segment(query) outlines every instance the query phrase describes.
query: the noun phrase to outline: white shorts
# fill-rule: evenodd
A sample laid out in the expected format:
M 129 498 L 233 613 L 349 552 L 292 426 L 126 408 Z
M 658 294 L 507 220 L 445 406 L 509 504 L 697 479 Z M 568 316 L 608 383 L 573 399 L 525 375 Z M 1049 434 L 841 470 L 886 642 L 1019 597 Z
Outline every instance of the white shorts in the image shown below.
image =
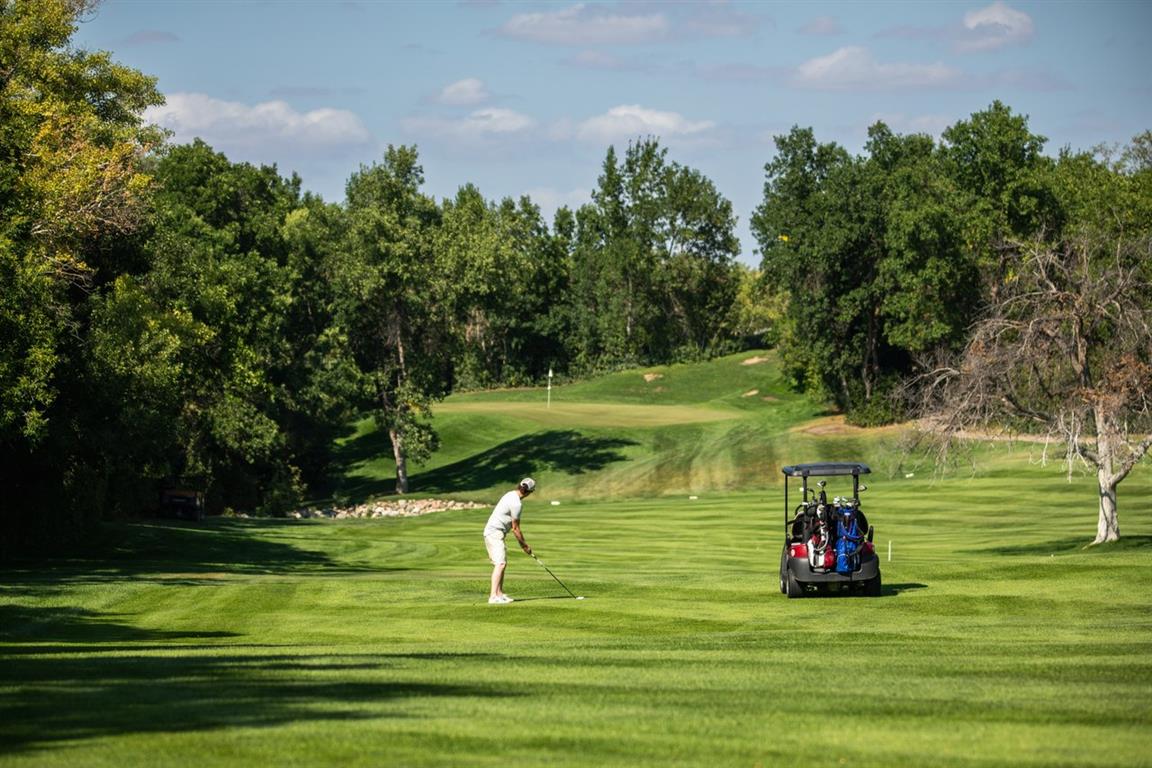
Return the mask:
M 506 563 L 507 558 L 506 554 L 505 535 L 498 532 L 484 534 L 484 541 L 490 559 L 494 565 L 502 564 Z

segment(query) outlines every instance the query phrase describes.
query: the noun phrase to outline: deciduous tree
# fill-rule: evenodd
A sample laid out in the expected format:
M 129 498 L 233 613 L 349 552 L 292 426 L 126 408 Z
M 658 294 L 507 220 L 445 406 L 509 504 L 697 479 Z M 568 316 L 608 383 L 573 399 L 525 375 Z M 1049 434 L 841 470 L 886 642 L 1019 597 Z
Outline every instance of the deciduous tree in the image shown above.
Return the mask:
M 571 272 L 577 357 L 586 366 L 645 360 L 666 361 L 686 356 L 701 356 L 715 350 L 731 329 L 726 325 L 740 279 L 733 264 L 739 248 L 731 205 L 699 171 L 667 161 L 667 151 L 653 138 L 631 143 L 620 163 L 613 148 L 608 150 L 592 203 L 577 211 Z
M 69 42 L 79 16 L 94 4 L 86 0 L 5 0 L 0 3 L 0 305 L 0 439 L 43 440 L 47 431 L 47 413 L 56 398 L 55 374 L 62 360 L 64 338 L 74 330 L 76 304 L 85 298 L 71 291 L 88 285 L 95 267 L 88 258 L 91 243 L 105 234 L 126 234 L 137 227 L 146 209 L 149 178 L 139 170 L 141 157 L 158 142 L 160 135 L 140 122 L 144 108 L 162 101 L 154 79 L 113 62 L 107 54 L 72 49 Z
M 432 403 L 449 392 L 458 288 L 447 262 L 435 248 L 442 213 L 434 201 L 420 191 L 424 178 L 415 147 L 389 147 L 382 162 L 363 167 L 347 182 L 347 232 L 341 278 L 343 298 L 340 319 L 360 369 L 371 383 L 373 408 L 381 427 L 390 437 L 396 469 L 396 492 L 405 493 L 409 490 L 408 462 L 425 460 L 439 441 L 428 420 Z
M 109 240 L 130 236 L 147 214 L 149 178 L 142 170 L 141 161 L 161 136 L 141 123 L 142 110 L 161 101 L 154 79 L 113 62 L 108 54 L 76 50 L 69 44 L 78 19 L 93 4 L 84 0 L 0 0 L 0 475 L 7 499 L 0 509 L 5 521 L 0 556 L 27 537 L 64 539 L 83 534 L 83 524 L 100 515 L 105 481 L 92 454 L 99 452 L 84 431 L 92 421 L 90 393 L 81 363 L 93 299 L 100 285 L 113 280 L 102 261 Z

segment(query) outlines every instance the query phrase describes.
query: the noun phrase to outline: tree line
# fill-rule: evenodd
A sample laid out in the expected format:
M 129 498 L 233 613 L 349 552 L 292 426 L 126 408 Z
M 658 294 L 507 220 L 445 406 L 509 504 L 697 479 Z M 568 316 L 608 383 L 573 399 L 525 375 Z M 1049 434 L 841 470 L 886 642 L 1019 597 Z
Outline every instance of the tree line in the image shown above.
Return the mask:
M 571 378 L 624 366 L 706 358 L 748 344 L 776 343 L 797 387 L 834 402 L 860 424 L 903 418 L 940 391 L 923 378 L 966 350 L 981 315 L 1025 283 L 1026 254 L 1091 234 L 1104 246 L 1123 239 L 1129 291 L 1148 282 L 1149 135 L 1114 157 L 1066 152 L 1049 159 L 1024 118 L 998 103 L 947 130 L 939 142 L 923 135 L 899 136 L 878 122 L 861 158 L 798 127 L 780 138 L 752 224 L 763 259 L 760 271 L 741 266 L 732 205 L 702 173 L 673 161 L 655 138 L 638 138 L 619 154 L 609 147 L 590 202 L 547 221 L 530 198 L 489 200 L 472 184 L 443 201 L 427 196 L 416 146 L 395 146 L 348 178 L 344 202 L 326 202 L 272 167 L 233 162 L 201 141 L 176 146 L 140 115 L 163 100 L 152 78 L 69 43 L 89 0 L 0 0 L 0 466 L 5 552 L 76 535 L 94 520 L 135 514 L 154 505 L 159 483 L 190 483 L 207 490 L 210 507 L 279 511 L 324 490 L 334 442 L 354 416 L 372 412 L 392 443 L 399 493 L 408 491 L 407 467 L 437 449 L 430 406 L 453 390 L 538 383 L 551 371 Z M 1103 321 L 1093 333 L 1126 361 L 1132 392 L 1147 378 L 1148 339 Z M 1147 416 L 1138 398 L 1125 401 L 1121 416 Z M 1026 393 L 1030 403 L 1046 392 L 1039 383 Z

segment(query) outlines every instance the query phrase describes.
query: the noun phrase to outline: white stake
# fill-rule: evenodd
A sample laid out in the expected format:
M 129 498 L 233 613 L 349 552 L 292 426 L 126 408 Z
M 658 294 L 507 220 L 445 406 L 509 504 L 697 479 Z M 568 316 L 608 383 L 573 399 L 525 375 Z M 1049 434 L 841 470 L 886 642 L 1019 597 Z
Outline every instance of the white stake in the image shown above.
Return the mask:
M 553 371 L 550 366 L 548 373 L 547 396 L 547 408 L 550 409 L 550 404 L 552 384 Z
M 888 562 L 891 562 L 892 556 L 892 542 L 893 541 L 889 540 L 888 547 L 888 556 L 887 558 Z

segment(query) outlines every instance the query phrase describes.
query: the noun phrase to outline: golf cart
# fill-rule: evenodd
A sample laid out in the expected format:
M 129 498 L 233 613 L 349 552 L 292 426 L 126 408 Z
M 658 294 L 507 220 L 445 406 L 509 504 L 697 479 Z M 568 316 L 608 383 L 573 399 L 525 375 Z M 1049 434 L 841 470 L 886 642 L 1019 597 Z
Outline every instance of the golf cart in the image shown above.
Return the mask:
M 202 491 L 181 487 L 165 487 L 160 490 L 159 505 L 159 513 L 161 517 L 199 521 L 203 520 L 205 515 L 204 495 Z
M 780 562 L 780 591 L 791 599 L 818 592 L 843 592 L 879 596 L 881 591 L 881 573 L 873 545 L 873 530 L 860 507 L 860 493 L 868 488 L 860 484 L 859 476 L 872 472 L 867 465 L 859 463 L 812 463 L 782 467 L 785 478 L 785 541 Z M 812 487 L 808 478 L 852 477 L 852 496 L 836 496 L 829 502 L 825 489 L 827 482 L 821 479 Z M 800 478 L 802 498 L 795 510 L 789 509 L 789 483 L 792 478 Z

